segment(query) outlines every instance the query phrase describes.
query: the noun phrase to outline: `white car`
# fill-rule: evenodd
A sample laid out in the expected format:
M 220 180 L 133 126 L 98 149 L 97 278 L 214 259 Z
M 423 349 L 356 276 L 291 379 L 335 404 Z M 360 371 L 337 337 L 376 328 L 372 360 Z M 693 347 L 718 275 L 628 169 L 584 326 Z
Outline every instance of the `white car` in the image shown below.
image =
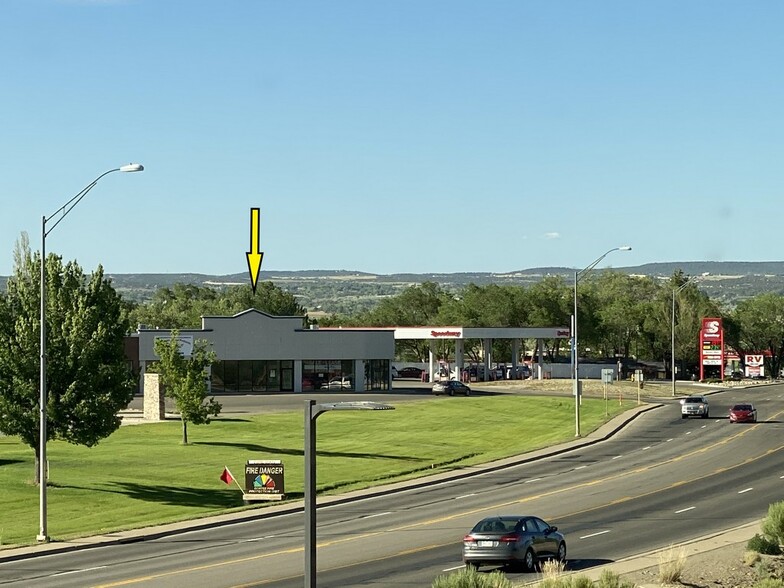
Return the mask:
M 322 385 L 322 389 L 339 390 L 348 390 L 353 389 L 353 383 L 351 379 L 346 377 L 336 377 L 323 384 Z
M 709 406 L 707 398 L 704 396 L 691 396 L 681 399 L 681 415 L 683 420 L 692 416 L 698 416 L 705 419 L 709 417 Z

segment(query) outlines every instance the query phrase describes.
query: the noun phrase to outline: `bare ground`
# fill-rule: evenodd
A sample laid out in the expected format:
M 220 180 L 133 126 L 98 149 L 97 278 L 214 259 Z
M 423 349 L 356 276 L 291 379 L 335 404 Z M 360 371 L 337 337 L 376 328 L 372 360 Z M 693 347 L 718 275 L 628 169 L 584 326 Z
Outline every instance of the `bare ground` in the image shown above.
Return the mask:
M 634 572 L 622 574 L 622 579 L 632 582 L 638 587 L 681 586 L 692 588 L 751 588 L 763 578 L 771 577 L 784 578 L 784 561 L 781 557 L 763 556 L 755 555 L 759 560 L 753 561 L 746 548 L 746 541 L 703 552 L 686 555 L 685 564 L 679 581 L 666 584 L 661 581 L 659 565 Z

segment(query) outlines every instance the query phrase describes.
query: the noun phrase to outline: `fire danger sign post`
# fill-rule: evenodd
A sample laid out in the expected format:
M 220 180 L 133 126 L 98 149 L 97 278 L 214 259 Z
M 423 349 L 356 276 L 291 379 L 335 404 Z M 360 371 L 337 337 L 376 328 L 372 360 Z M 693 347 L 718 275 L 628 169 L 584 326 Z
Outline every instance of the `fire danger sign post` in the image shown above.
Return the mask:
M 281 500 L 285 498 L 284 487 L 284 466 L 281 460 L 247 460 L 245 467 L 245 492 L 242 497 L 245 502 L 261 500 Z

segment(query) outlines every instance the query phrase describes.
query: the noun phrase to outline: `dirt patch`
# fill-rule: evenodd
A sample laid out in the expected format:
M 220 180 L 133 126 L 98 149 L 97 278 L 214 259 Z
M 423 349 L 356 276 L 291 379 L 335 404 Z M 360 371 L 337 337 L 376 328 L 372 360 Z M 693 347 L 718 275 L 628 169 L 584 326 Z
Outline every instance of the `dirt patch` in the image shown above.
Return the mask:
M 717 548 L 709 551 L 687 555 L 683 571 L 679 581 L 668 586 L 683 586 L 691 588 L 752 588 L 763 578 L 784 578 L 784 559 L 780 556 L 775 557 L 756 554 L 754 558 L 747 554 L 746 541 Z M 661 581 L 658 565 L 633 572 L 622 574 L 622 579 L 630 581 L 639 587 L 654 587 L 665 586 Z

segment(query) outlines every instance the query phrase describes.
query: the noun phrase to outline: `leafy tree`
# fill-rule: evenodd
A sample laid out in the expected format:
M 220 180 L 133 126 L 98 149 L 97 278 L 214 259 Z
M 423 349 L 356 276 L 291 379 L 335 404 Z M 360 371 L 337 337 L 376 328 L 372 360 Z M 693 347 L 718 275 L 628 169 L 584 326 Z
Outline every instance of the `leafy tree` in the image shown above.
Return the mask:
M 128 368 L 124 350 L 123 339 L 128 330 L 127 320 L 122 319 L 122 302 L 104 275 L 101 265 L 88 279 L 78 264 L 70 262 L 64 266 L 61 257 L 51 254 L 46 258 L 47 404 L 47 439 L 57 439 L 91 447 L 120 427 L 118 411 L 126 407 L 134 395 L 135 378 Z M 14 252 L 14 274 L 9 278 L 7 290 L 0 298 L 0 433 L 18 436 L 36 452 L 36 483 L 38 479 L 40 404 L 39 376 L 40 372 L 40 255 L 31 256 L 27 237 L 23 235 Z
M 131 320 L 137 324 L 143 324 L 165 328 L 200 328 L 202 316 L 220 316 L 231 315 L 253 308 L 272 315 L 285 316 L 304 316 L 306 311 L 298 302 L 294 295 L 279 288 L 270 282 L 259 282 L 255 295 L 249 285 L 228 287 L 223 289 L 197 285 L 177 284 L 170 288 L 160 288 L 149 303 L 135 307 L 129 314 Z
M 772 293 L 768 293 L 740 302 L 732 314 L 731 323 L 737 324 L 738 329 L 729 328 L 729 334 L 731 338 L 730 344 L 741 354 L 769 352 L 769 356 L 765 357 L 766 366 L 770 374 L 775 375 L 780 373 L 784 356 L 784 296 Z
M 167 339 L 161 338 L 154 340 L 154 351 L 160 358 L 155 368 L 161 375 L 165 395 L 174 399 L 182 422 L 182 444 L 188 444 L 187 423 L 190 422 L 196 425 L 210 423 L 210 416 L 217 416 L 223 406 L 212 397 L 207 401 L 207 369 L 215 360 L 215 353 L 209 349 L 209 342 L 203 339 L 195 339 L 190 357 L 186 359 L 180 351 L 179 331 L 175 329 L 171 333 L 171 337 Z
M 370 311 L 358 317 L 359 323 L 369 326 L 425 326 L 443 324 L 439 322 L 439 311 L 442 305 L 452 296 L 442 290 L 438 284 L 431 282 L 425 282 L 420 285 L 407 288 L 400 295 L 384 300 L 376 307 Z M 428 358 L 429 342 L 420 340 L 396 341 L 396 350 L 399 357 L 420 361 L 424 361 Z

